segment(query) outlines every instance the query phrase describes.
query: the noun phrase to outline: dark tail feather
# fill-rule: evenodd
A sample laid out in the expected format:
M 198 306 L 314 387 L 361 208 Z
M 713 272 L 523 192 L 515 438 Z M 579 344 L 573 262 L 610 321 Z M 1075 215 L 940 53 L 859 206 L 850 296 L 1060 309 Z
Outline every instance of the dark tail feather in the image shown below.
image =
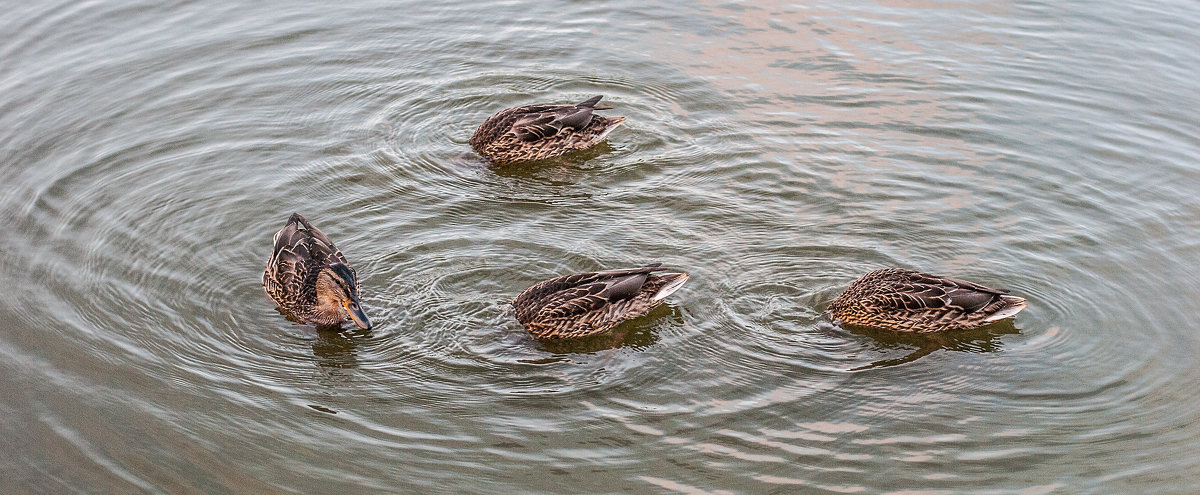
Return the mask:
M 598 110 L 604 108 L 599 108 L 595 107 L 598 102 L 603 98 L 603 95 L 598 95 L 577 104 L 576 106 L 583 107 L 588 107 L 593 108 Z
M 601 291 L 599 295 L 611 301 L 618 300 L 630 299 L 639 294 L 643 285 L 649 276 L 649 273 L 640 273 L 626 276 L 619 280 L 607 286 Z
M 581 107 L 585 107 L 590 108 L 594 110 L 608 110 L 613 108 L 612 106 L 602 105 L 596 105 L 604 95 L 599 95 L 584 101 L 575 106 Z
M 303 216 L 298 213 L 293 212 L 288 221 L 288 225 L 295 223 L 300 227 L 311 230 L 311 226 L 307 220 Z

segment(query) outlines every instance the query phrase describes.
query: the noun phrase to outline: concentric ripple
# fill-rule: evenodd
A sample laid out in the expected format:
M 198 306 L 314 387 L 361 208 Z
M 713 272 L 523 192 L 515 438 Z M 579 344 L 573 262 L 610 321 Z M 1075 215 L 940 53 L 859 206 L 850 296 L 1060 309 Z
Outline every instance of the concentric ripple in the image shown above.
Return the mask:
M 0 303 L 0 435 L 7 443 L 3 493 L 231 492 L 708 493 L 1170 493 L 1196 491 L 1200 411 L 1195 398 L 1200 230 L 1196 77 L 1195 7 L 1172 3 L 1127 4 L 669 3 L 378 3 L 245 5 L 216 3 L 32 3 L 10 6 L 0 24 L 0 188 L 0 280 L 9 289 Z M 1030 303 L 1015 320 L 972 331 L 922 335 L 839 328 L 824 309 L 855 277 L 885 265 L 921 269 L 1009 289 Z M 691 280 L 656 310 L 601 338 L 569 343 L 539 343 L 512 317 L 508 302 L 532 283 L 562 274 L 653 263 L 689 273 Z M 301 212 L 335 241 L 359 273 L 372 330 L 321 331 L 283 319 L 260 288 L 272 237 L 292 212 Z M 534 164 L 494 167 L 473 153 L 466 142 L 478 123 L 503 108 L 536 102 L 574 102 L 599 94 L 627 122 L 592 150 Z

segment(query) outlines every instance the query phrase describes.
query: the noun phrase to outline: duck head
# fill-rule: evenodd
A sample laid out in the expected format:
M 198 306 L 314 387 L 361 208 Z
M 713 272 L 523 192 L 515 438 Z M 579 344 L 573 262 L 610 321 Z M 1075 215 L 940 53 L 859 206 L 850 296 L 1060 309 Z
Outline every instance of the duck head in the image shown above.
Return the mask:
M 364 329 L 371 329 L 371 323 L 361 307 L 357 279 L 353 269 L 343 263 L 333 263 L 319 271 L 316 287 L 319 310 L 331 324 L 337 324 L 347 319 L 352 320 L 355 324 Z

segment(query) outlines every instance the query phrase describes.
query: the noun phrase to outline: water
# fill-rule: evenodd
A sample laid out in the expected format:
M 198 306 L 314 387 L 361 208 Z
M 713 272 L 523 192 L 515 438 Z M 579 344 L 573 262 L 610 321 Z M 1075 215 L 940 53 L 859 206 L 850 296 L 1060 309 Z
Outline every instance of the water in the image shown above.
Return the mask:
M 1196 397 L 1200 263 L 1199 7 L 1190 2 L 969 2 L 667 3 L 620 1 L 600 3 L 398 2 L 242 6 L 237 2 L 38 2 L 7 5 L 0 23 L 0 197 L 0 285 L 0 439 L 0 493 L 356 493 L 453 491 L 467 493 L 1193 493 L 1200 489 L 1200 399 Z M 882 266 L 912 267 L 1010 289 L 1031 302 L 1012 324 L 928 337 L 843 330 L 822 317 L 824 307 L 856 276 Z M 689 272 L 693 279 L 664 305 L 611 338 L 557 346 L 538 344 L 505 311 L 506 301 L 535 281 L 569 272 L 656 262 Z M 283 320 L 259 286 L 272 235 L 297 210 L 332 237 L 358 270 L 373 330 L 324 333 Z M 547 163 L 492 169 L 466 146 L 474 126 L 499 109 L 529 102 L 576 102 L 599 93 L 628 121 L 596 150 Z

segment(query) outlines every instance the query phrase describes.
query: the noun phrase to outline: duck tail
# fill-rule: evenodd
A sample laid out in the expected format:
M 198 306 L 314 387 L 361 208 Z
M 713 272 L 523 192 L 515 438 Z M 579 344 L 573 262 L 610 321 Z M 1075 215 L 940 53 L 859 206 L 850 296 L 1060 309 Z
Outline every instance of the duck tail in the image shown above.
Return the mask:
M 983 320 L 986 323 L 998 321 L 1015 316 L 1026 307 L 1026 300 L 1020 297 L 1005 295 L 1001 295 L 1000 300 L 1007 304 Z
M 685 273 L 667 273 L 658 275 L 666 282 L 664 284 L 651 299 L 653 303 L 664 299 L 675 292 L 685 284 L 689 280 L 689 276 Z
M 614 108 L 606 105 L 601 106 L 597 106 L 598 102 L 603 98 L 603 95 L 598 95 L 579 103 L 575 105 L 578 107 L 585 107 L 590 108 L 594 110 L 608 110 Z
M 605 120 L 605 126 L 598 136 L 597 136 L 592 140 L 597 143 L 607 137 L 608 135 L 625 121 L 625 117 L 610 117 Z
M 304 228 L 304 229 L 313 230 L 311 225 L 306 218 L 298 213 L 293 212 L 289 218 L 288 225 L 297 224 L 297 229 Z
M 598 95 L 593 97 L 576 104 L 577 107 L 585 107 L 596 108 L 596 104 L 603 98 L 603 95 Z

